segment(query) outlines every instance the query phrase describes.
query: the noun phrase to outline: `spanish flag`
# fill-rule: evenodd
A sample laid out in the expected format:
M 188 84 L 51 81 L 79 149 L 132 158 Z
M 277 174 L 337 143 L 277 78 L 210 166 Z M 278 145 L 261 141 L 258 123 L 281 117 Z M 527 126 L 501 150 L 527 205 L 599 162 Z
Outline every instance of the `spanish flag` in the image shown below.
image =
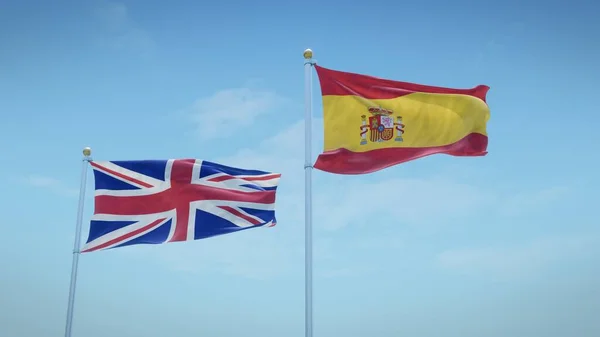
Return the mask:
M 421 85 L 332 70 L 315 65 L 322 92 L 324 123 L 324 152 L 319 155 L 314 167 L 323 171 L 340 174 L 362 174 L 374 172 L 391 166 L 430 155 L 442 153 L 454 156 L 483 156 L 487 154 L 488 137 L 486 131 L 486 124 L 490 117 L 490 111 L 485 98 L 490 87 L 481 85 L 471 89 L 455 89 Z

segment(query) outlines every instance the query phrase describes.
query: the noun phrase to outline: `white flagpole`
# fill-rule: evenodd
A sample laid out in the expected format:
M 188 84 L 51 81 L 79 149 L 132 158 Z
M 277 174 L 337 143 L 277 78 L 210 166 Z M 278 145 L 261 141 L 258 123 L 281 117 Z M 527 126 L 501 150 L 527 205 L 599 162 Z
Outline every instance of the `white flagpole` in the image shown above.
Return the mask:
M 311 49 L 306 49 L 303 54 L 305 60 L 304 64 L 305 76 L 305 161 L 304 165 L 305 177 L 305 337 L 313 337 L 313 276 L 312 233 L 312 156 L 311 152 L 312 141 L 311 125 L 312 127 L 312 68 L 315 63 L 312 61 L 313 53 Z
M 92 160 L 91 155 L 91 149 L 87 146 L 83 151 L 83 163 L 82 167 L 80 189 L 76 225 L 74 244 L 71 275 L 67 313 L 65 332 L 65 337 L 71 337 L 74 304 L 76 284 L 77 278 L 78 264 L 80 252 L 81 231 L 85 196 L 87 171 L 87 167 Z

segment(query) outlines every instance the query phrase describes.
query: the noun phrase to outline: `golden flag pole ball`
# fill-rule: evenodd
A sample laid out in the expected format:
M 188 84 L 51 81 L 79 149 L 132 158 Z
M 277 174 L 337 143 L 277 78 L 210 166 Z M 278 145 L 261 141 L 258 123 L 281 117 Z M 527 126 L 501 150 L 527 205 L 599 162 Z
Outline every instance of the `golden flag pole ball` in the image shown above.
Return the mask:
M 306 49 L 303 54 L 304 58 L 307 59 L 311 59 L 313 56 L 313 51 L 310 49 Z
M 83 150 L 83 154 L 85 157 L 89 157 L 91 154 L 91 148 L 89 147 L 85 147 Z

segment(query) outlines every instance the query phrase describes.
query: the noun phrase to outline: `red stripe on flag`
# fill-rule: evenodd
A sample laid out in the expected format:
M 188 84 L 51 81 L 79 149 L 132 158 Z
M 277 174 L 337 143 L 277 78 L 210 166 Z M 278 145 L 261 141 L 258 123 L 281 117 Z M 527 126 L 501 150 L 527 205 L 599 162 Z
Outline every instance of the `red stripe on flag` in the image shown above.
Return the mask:
M 91 161 L 91 165 L 96 168 L 107 172 L 120 178 L 140 185 L 144 187 L 149 188 L 153 187 L 153 186 L 149 184 L 131 177 L 127 176 L 97 164 Z
M 254 225 L 258 225 L 262 223 L 262 221 L 258 221 L 255 219 L 246 215 L 235 209 L 229 206 L 220 206 L 218 207 L 229 212 L 241 218 L 242 218 L 251 223 Z
M 90 252 L 102 249 L 112 245 L 120 241 L 123 241 L 134 236 L 147 230 L 155 226 L 159 223 L 165 220 L 165 218 L 164 218 L 153 221 L 152 223 L 151 223 L 143 227 L 119 237 L 115 238 L 95 247 L 82 251 L 82 253 Z
M 282 175 L 279 174 L 275 174 L 271 175 L 255 177 L 239 177 L 227 175 L 225 175 L 209 179 L 209 181 L 214 182 L 219 182 L 233 179 L 238 178 L 242 180 L 251 181 L 263 181 L 278 178 Z

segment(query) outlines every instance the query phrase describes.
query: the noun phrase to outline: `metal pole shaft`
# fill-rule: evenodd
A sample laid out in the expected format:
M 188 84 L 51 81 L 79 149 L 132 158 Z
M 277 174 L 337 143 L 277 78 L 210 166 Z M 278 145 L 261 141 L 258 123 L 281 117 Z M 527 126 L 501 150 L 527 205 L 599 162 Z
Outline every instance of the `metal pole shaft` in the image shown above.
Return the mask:
M 311 152 L 312 142 L 312 135 L 311 131 L 312 121 L 312 69 L 313 63 L 311 58 L 306 58 L 304 66 L 305 70 L 305 162 L 304 166 L 305 174 L 305 337 L 313 337 L 313 270 L 312 217 L 312 156 Z
M 79 197 L 76 225 L 73 254 L 71 275 L 69 292 L 67 314 L 65 332 L 65 337 L 71 337 L 74 303 L 79 259 L 80 251 L 80 241 L 84 204 L 87 172 L 87 168 L 90 160 L 89 156 L 85 156 L 83 160 Z

